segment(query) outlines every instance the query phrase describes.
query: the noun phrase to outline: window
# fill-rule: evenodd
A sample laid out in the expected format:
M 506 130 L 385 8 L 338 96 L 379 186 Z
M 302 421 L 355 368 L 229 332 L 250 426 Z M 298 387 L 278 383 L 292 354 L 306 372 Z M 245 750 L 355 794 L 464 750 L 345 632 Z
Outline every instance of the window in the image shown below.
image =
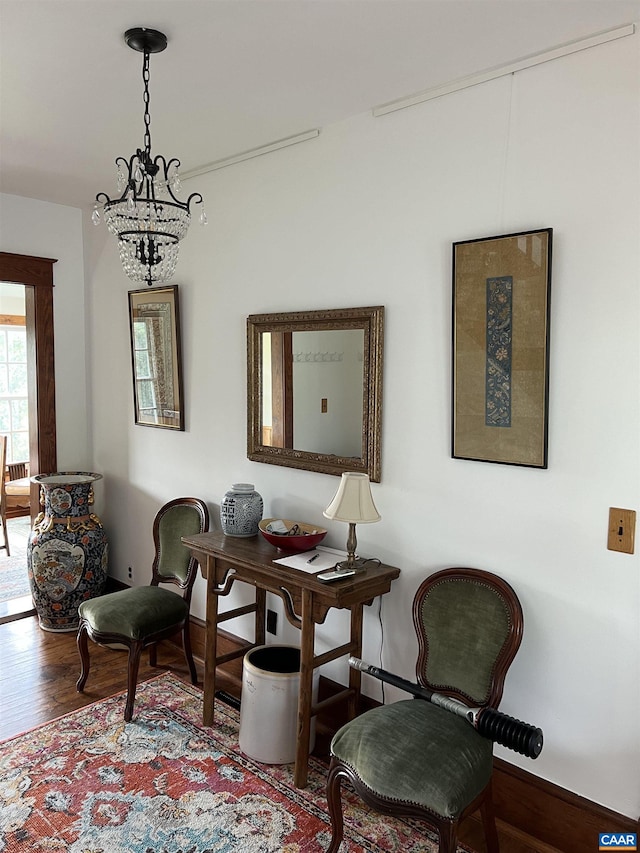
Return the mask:
M 149 320 L 138 320 L 133 322 L 134 336 L 135 366 L 135 374 L 137 387 L 138 405 L 141 413 L 150 418 L 152 422 L 157 421 L 157 406 L 155 389 L 157 380 L 152 367 L 155 362 L 151 351 L 152 345 L 150 336 L 151 330 Z
M 7 462 L 29 461 L 29 434 L 28 411 L 26 330 L 24 326 L 0 325 L 0 432 L 8 435 Z

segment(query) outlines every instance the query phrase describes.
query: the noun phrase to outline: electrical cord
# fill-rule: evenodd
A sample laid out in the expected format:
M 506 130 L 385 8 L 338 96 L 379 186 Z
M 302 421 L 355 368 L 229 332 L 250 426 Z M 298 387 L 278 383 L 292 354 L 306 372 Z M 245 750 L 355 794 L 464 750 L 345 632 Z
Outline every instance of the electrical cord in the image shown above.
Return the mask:
M 384 626 L 382 616 L 383 597 L 379 595 L 378 602 L 378 618 L 380 626 L 380 650 L 379 654 L 380 668 L 383 669 L 383 656 L 384 634 Z M 382 704 L 385 705 L 385 684 L 381 681 Z

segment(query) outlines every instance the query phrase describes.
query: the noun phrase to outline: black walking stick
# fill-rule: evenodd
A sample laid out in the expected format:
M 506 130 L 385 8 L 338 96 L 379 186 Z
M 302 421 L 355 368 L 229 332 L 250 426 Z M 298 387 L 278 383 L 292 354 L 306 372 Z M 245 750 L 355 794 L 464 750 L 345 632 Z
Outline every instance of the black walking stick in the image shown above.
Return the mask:
M 348 662 L 350 666 L 412 694 L 416 697 L 430 702 L 465 719 L 483 736 L 532 759 L 538 758 L 543 746 L 543 733 L 541 729 L 507 715 L 492 708 L 470 707 L 455 699 L 433 691 L 372 665 L 366 663 L 358 658 L 350 657 Z

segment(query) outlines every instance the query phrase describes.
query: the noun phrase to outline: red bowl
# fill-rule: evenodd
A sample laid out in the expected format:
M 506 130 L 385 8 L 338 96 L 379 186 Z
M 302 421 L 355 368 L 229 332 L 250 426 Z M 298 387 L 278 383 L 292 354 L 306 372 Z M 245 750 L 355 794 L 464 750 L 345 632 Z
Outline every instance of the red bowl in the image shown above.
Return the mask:
M 326 529 L 318 526 L 286 519 L 278 519 L 270 518 L 259 521 L 259 531 L 267 541 L 279 549 L 290 552 L 302 552 L 313 549 L 323 540 L 327 533 Z M 296 524 L 301 535 L 290 535 L 269 533 L 266 529 L 270 523 L 278 520 L 282 521 L 290 531 Z

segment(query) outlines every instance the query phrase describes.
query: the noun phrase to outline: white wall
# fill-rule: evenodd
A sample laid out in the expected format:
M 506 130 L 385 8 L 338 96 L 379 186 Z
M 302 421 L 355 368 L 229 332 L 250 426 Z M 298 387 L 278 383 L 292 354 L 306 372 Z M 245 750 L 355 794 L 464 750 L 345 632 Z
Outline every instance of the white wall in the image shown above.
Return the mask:
M 112 574 L 124 580 L 130 564 L 137 584 L 148 581 L 151 556 L 150 524 L 160 502 L 184 493 L 208 499 L 217 528 L 219 500 L 233 481 L 253 482 L 265 500 L 265 515 L 294 517 L 318 524 L 338 484 L 334 477 L 250 462 L 246 459 L 245 320 L 253 312 L 386 305 L 382 482 L 372 490 L 383 521 L 358 529 L 359 550 L 403 569 L 382 607 L 383 638 L 376 604 L 365 614 L 365 658 L 383 666 L 413 678 L 416 647 L 408 617 L 414 592 L 425 576 L 447 565 L 477 566 L 498 572 L 516 587 L 525 611 L 525 639 L 507 680 L 502 710 L 543 727 L 546 747 L 535 763 L 498 747 L 500 756 L 590 799 L 635 818 L 640 812 L 640 560 L 606 550 L 608 506 L 640 507 L 639 310 L 640 225 L 638 36 L 633 36 L 384 117 L 361 115 L 324 129 L 318 139 L 187 182 L 205 195 L 210 224 L 206 230 L 194 225 L 183 245 L 175 282 L 180 283 L 187 424 L 184 434 L 133 426 L 126 278 L 120 270 L 115 243 L 91 231 L 90 322 L 87 339 L 91 367 L 94 467 L 105 474 L 105 516 L 112 540 Z M 450 457 L 451 242 L 540 227 L 554 228 L 552 299 L 549 469 L 543 470 L 455 460 Z M 347 635 L 346 615 L 338 612 L 317 629 L 320 645 L 328 635 Z M 347 530 L 333 523 L 326 544 L 344 547 Z M 197 580 L 194 613 L 204 616 L 204 582 Z M 345 681 L 345 664 L 334 663 L 326 674 Z M 380 683 L 367 681 L 367 692 L 379 698 Z
M 90 464 L 89 425 L 87 407 L 87 349 L 85 335 L 85 289 L 82 211 L 75 208 L 4 194 L 0 196 L 0 251 L 57 259 L 53 266 L 54 288 L 53 292 L 58 470 L 86 470 Z

